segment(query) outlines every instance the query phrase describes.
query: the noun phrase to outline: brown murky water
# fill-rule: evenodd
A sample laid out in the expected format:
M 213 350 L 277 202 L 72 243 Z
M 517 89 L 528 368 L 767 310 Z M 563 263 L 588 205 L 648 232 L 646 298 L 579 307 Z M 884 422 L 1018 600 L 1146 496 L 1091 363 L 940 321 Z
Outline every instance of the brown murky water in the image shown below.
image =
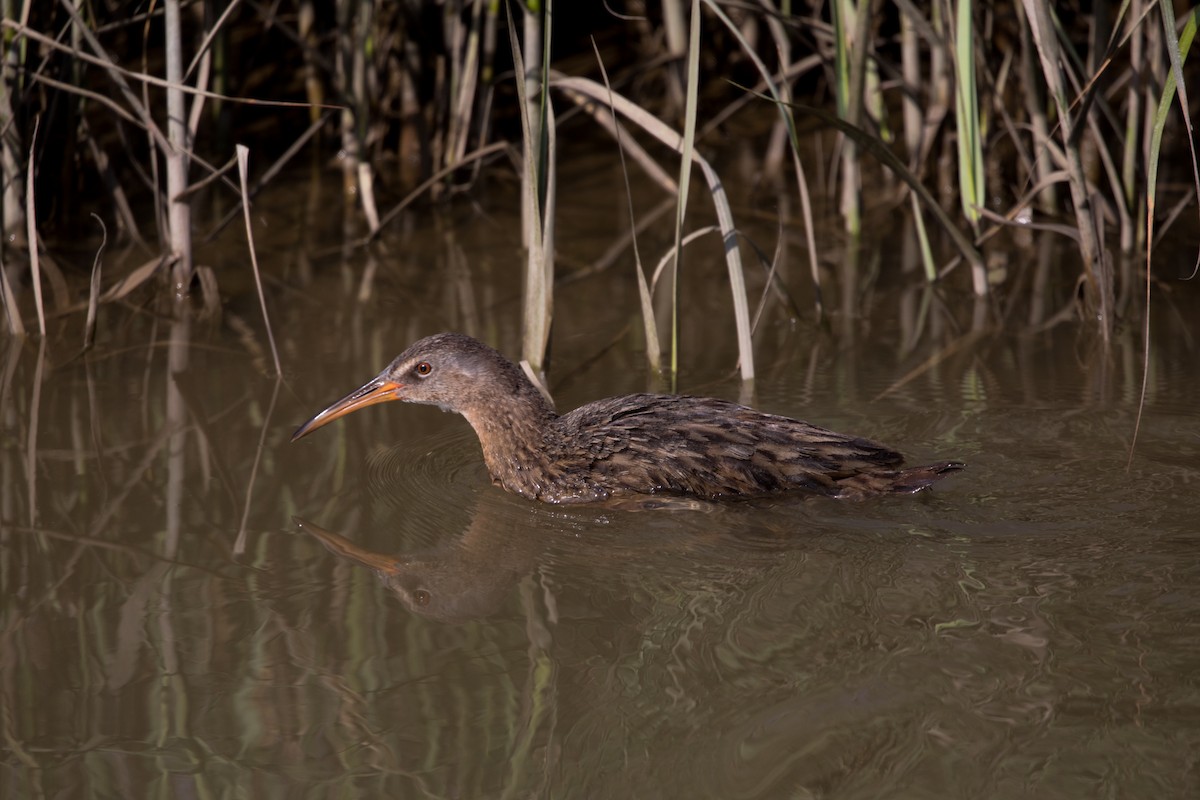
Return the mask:
M 226 276 L 231 302 L 221 321 L 172 322 L 142 310 L 106 309 L 98 348 L 79 360 L 74 328 L 39 342 L 9 343 L 3 356 L 0 528 L 0 793 L 6 797 L 95 796 L 691 797 L 1191 797 L 1200 793 L 1200 389 L 1195 288 L 1177 283 L 1157 307 L 1149 394 L 1135 460 L 1125 469 L 1140 383 L 1138 331 L 1121 329 L 1108 353 L 1069 323 L 1039 331 L 1025 322 L 1057 310 L 1018 302 L 1002 327 L 952 288 L 928 295 L 891 239 L 865 245 L 856 277 L 826 290 L 837 312 L 828 331 L 814 326 L 798 248 L 786 281 L 806 314 L 798 322 L 772 303 L 758 332 L 757 406 L 884 440 L 918 459 L 963 458 L 971 467 L 927 495 L 853 503 L 793 499 L 657 512 L 536 506 L 491 488 L 466 422 L 431 408 L 395 405 L 361 412 L 295 445 L 287 439 L 298 422 L 367 378 L 413 338 L 442 329 L 465 330 L 516 353 L 521 259 L 507 189 L 436 218 L 418 217 L 371 252 L 324 252 L 341 224 L 307 188 L 277 192 L 260 203 L 260 258 L 271 267 L 270 304 L 287 376 L 275 384 L 255 299 Z M 646 386 L 628 256 L 615 266 L 560 285 L 552 380 L 561 407 Z M 685 296 L 685 390 L 738 397 L 723 267 L 696 248 Z M 565 166 L 560 238 L 565 274 L 588 269 L 627 220 L 612 166 Z M 243 259 L 236 242 L 207 256 L 228 277 Z M 663 233 L 643 244 L 658 259 Z

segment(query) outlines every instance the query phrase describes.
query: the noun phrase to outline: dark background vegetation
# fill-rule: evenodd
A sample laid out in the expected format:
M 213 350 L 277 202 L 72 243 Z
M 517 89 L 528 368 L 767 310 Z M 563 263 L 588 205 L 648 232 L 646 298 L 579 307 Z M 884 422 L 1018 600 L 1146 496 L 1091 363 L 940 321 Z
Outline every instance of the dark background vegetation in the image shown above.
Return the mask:
M 131 238 L 162 259 L 158 275 L 172 268 L 177 287 L 193 285 L 191 247 L 169 209 L 181 203 L 196 236 L 215 235 L 202 198 L 215 191 L 239 202 L 232 146 L 245 143 L 255 155 L 251 197 L 289 164 L 342 169 L 346 201 L 362 208 L 368 238 L 397 216 L 387 211 L 418 186 L 423 204 L 469 190 L 483 168 L 506 171 L 529 163 L 538 189 L 529 199 L 546 212 L 550 125 L 590 126 L 540 69 L 602 83 L 602 62 L 612 89 L 681 133 L 695 132 L 699 153 L 717 150 L 737 113 L 762 113 L 767 103 L 749 91 L 815 107 L 816 111 L 782 109 L 772 146 L 764 148 L 761 174 L 783 176 L 804 199 L 803 224 L 814 228 L 807 192 L 837 208 L 848 235 L 860 234 L 863 184 L 870 184 L 869 201 L 909 209 L 935 230 L 926 271 L 932 281 L 966 263 L 976 295 L 1002 288 L 1011 276 L 988 268 L 983 254 L 1005 225 L 1021 224 L 1078 242 L 1079 262 L 1061 266 L 1079 280 L 1063 299 L 1106 334 L 1116 319 L 1138 317 L 1133 297 L 1155 245 L 1172 224 L 1187 226 L 1176 241 L 1194 239 L 1195 185 L 1186 119 L 1174 94 L 1173 62 L 1184 68 L 1195 15 L 1182 4 L 897 2 L 695 3 L 702 17 L 698 39 L 688 42 L 689 2 L 561 3 L 555 6 L 470 2 L 110 2 L 14 4 L 6 11 L 3 121 L 6 312 L 28 314 L 27 189 L 33 189 L 36 228 L 50 247 L 94 233 L 93 213 L 104 219 L 110 241 Z M 186 121 L 172 134 L 166 110 L 172 57 L 180 64 Z M 514 78 L 514 55 L 521 55 L 530 92 L 523 102 Z M 1189 275 L 1191 267 L 1174 258 L 1159 273 L 1167 279 Z M 831 143 L 817 165 L 807 142 L 822 135 Z M 54 265 L 49 267 L 86 276 L 89 263 Z M 544 271 L 553 276 L 553 237 L 548 235 Z M 174 8 L 181 22 L 177 39 L 165 21 Z M 697 99 L 694 121 L 686 115 L 689 94 Z M 33 187 L 25 186 L 30 158 L 35 163 Z M 688 82 L 688 63 L 694 57 L 698 79 Z M 838 176 L 808 186 L 814 173 Z M 555 104 L 554 120 L 541 114 L 545 103 Z M 170 159 L 182 164 L 171 185 Z

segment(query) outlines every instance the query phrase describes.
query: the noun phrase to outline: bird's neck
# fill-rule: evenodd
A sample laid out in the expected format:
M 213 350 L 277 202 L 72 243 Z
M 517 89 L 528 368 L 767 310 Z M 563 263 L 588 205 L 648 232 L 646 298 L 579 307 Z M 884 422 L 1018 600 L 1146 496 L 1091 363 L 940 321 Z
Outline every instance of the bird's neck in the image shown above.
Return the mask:
M 547 447 L 546 437 L 551 433 L 557 415 L 549 403 L 533 385 L 525 381 L 514 391 L 488 398 L 462 409 L 462 413 L 474 429 L 479 439 L 486 464 L 493 478 L 506 486 L 511 486 L 514 480 L 523 480 L 523 475 L 538 470 L 543 464 Z

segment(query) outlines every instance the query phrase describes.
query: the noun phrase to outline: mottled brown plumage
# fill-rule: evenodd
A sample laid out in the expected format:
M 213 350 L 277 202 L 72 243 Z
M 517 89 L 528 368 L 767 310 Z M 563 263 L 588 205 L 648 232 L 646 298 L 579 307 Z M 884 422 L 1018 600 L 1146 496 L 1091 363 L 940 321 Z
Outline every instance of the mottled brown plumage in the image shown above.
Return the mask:
M 448 333 L 428 337 L 411 346 L 370 382 L 321 412 L 295 432 L 293 441 L 351 411 L 380 402 L 395 400 L 432 404 L 464 415 L 477 433 L 493 481 L 512 493 L 551 503 L 591 502 L 633 495 L 665 494 L 712 499 L 763 495 L 796 490 L 843 498 L 890 492 L 917 492 L 963 464 L 949 461 L 921 467 L 901 468 L 902 455 L 870 440 L 837 433 L 790 418 L 767 414 L 721 399 L 638 393 L 596 401 L 559 416 L 517 366 L 493 349 L 468 336 Z

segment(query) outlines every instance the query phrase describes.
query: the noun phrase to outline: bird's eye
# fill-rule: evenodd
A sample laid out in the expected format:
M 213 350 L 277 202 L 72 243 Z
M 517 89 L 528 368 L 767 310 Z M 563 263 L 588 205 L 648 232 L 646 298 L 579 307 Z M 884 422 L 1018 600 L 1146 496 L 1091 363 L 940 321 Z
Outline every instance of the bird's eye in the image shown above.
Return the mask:
M 413 598 L 417 605 L 422 607 L 427 606 L 431 599 L 430 592 L 420 589 L 413 593 Z
M 417 364 L 415 368 L 416 374 L 423 377 L 429 375 L 432 371 L 432 365 L 426 361 L 422 361 Z

